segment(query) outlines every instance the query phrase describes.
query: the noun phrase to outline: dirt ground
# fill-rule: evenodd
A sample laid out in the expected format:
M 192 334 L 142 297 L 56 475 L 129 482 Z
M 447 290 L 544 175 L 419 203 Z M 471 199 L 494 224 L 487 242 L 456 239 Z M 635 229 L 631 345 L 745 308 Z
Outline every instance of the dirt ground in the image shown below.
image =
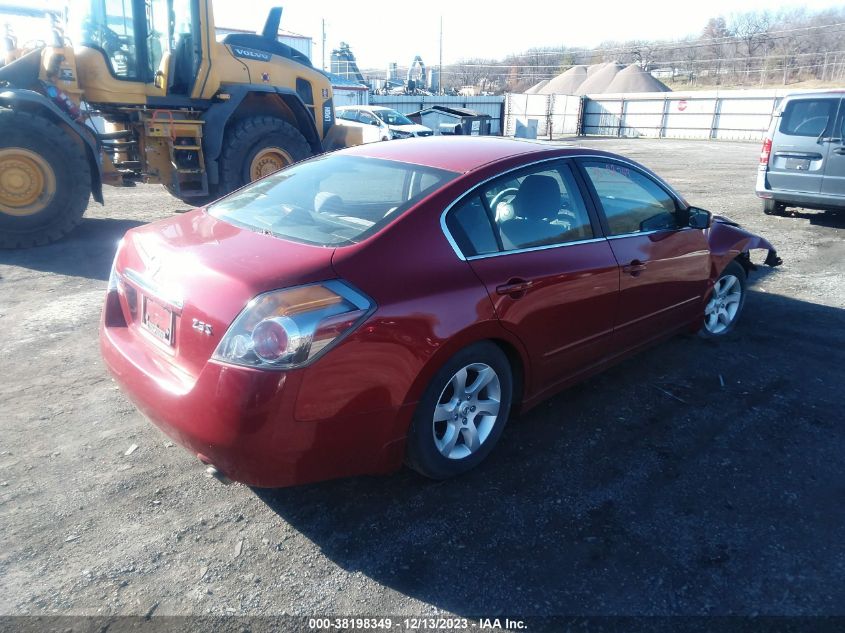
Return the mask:
M 62 243 L 22 252 L 0 252 L 0 535 L 0 615 L 229 614 L 455 614 L 467 616 L 589 614 L 845 614 L 845 428 L 839 391 L 845 386 L 845 217 L 808 212 L 787 218 L 764 216 L 753 193 L 758 144 L 591 139 L 575 143 L 619 151 L 655 169 L 695 204 L 736 220 L 773 241 L 786 263 L 778 270 L 762 269 L 754 278 L 744 317 L 732 340 L 719 344 L 681 336 L 558 396 L 511 424 L 486 465 L 458 480 L 434 484 L 406 470 L 386 478 L 360 478 L 269 492 L 205 479 L 200 463 L 145 421 L 109 379 L 96 345 L 98 318 L 115 245 L 127 228 L 168 216 L 182 207 L 157 186 L 106 191 L 107 206 L 92 205 L 79 229 Z

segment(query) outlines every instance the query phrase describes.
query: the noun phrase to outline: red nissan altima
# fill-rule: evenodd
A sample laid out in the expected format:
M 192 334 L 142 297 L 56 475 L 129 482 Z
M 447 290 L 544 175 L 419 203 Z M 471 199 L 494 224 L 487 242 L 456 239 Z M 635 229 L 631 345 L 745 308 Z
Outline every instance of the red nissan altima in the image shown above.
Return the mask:
M 361 146 L 310 159 L 256 182 L 204 208 L 128 231 L 116 255 L 102 317 L 101 350 L 109 369 L 130 398 L 164 432 L 222 475 L 255 486 L 283 486 L 349 475 L 391 472 L 406 463 L 428 477 L 445 478 L 470 470 L 490 454 L 510 417 L 646 346 L 686 330 L 719 339 L 733 330 L 745 302 L 750 249 L 767 249 L 769 266 L 781 263 L 770 243 L 729 221 L 692 206 L 655 174 L 626 158 L 603 152 L 494 138 L 436 137 Z

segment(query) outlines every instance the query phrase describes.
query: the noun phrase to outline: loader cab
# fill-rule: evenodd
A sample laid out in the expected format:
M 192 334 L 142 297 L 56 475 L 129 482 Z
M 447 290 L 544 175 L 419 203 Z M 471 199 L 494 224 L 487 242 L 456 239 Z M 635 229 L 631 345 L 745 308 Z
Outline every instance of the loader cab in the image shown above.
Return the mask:
M 161 96 L 167 95 L 190 96 L 201 68 L 203 51 L 200 6 L 200 0 L 72 0 L 68 11 L 68 33 L 74 46 L 93 50 L 101 56 L 112 79 L 139 84 L 153 84 Z

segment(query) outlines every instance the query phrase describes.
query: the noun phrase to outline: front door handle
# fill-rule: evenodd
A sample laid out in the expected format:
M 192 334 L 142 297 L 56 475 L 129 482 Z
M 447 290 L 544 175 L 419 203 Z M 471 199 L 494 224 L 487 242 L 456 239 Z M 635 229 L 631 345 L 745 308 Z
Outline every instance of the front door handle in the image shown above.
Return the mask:
M 521 298 L 533 284 L 534 282 L 522 279 L 515 278 L 509 280 L 506 284 L 500 285 L 495 288 L 498 295 L 507 295 L 513 298 Z
M 839 147 L 835 149 L 834 148 L 833 152 L 838 155 L 845 155 L 845 147 Z
M 635 277 L 640 275 L 644 271 L 647 269 L 647 264 L 636 259 L 627 264 L 622 267 L 623 272 L 627 273 Z

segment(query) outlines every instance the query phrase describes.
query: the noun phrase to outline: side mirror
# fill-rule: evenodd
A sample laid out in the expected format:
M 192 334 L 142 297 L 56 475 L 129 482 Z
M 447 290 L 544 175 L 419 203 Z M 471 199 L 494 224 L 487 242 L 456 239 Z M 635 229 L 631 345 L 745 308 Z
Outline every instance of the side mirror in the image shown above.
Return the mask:
M 706 210 L 694 207 L 690 207 L 688 210 L 689 216 L 689 227 L 696 229 L 706 229 L 710 227 L 712 222 L 712 213 Z

